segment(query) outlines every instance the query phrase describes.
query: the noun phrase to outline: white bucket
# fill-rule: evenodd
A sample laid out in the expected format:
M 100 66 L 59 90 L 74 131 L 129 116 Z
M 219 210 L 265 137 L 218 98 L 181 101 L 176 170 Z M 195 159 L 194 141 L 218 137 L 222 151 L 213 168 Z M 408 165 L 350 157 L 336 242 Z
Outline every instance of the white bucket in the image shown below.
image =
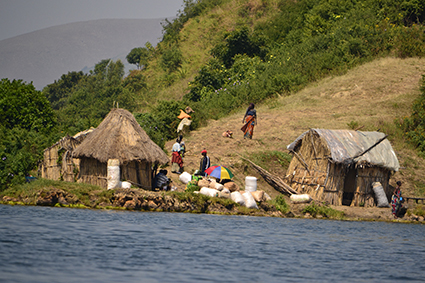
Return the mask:
M 245 191 L 253 192 L 257 190 L 257 178 L 252 176 L 246 176 L 245 183 Z

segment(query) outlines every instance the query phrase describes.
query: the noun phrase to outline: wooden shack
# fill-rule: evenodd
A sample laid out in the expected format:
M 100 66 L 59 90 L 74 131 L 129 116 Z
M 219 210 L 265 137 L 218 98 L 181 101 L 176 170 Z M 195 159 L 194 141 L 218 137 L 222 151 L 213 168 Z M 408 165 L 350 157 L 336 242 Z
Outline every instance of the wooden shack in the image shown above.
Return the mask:
M 88 134 L 94 130 L 93 128 L 80 132 L 73 136 L 67 135 L 57 142 L 50 147 L 45 149 L 43 153 L 43 161 L 40 169 L 42 178 L 54 180 L 61 180 L 70 182 L 74 182 L 78 173 L 79 169 L 79 159 L 72 157 L 72 153 L 75 148 L 85 139 Z
M 285 178 L 288 184 L 299 193 L 309 194 L 313 199 L 326 202 L 333 205 L 345 205 L 370 207 L 376 205 L 372 184 L 380 181 L 389 200 L 392 193 L 392 189 L 389 184 L 390 175 L 399 170 L 399 162 L 393 149 L 385 134 L 378 132 L 365 132 L 350 130 L 340 130 L 310 129 L 295 140 L 287 148 L 293 156 Z
M 78 182 L 82 182 L 97 185 L 107 189 L 107 163 L 109 159 L 118 159 L 120 164 L 120 180 L 124 181 L 128 181 L 134 185 L 146 189 L 151 189 L 154 172 L 153 168 L 160 164 L 166 164 L 168 161 L 168 157 L 160 147 L 153 142 L 137 122 L 133 115 L 128 111 L 124 109 L 114 108 L 110 112 L 94 131 L 77 147 L 73 153 L 73 157 L 80 159 L 80 168 L 78 178 Z

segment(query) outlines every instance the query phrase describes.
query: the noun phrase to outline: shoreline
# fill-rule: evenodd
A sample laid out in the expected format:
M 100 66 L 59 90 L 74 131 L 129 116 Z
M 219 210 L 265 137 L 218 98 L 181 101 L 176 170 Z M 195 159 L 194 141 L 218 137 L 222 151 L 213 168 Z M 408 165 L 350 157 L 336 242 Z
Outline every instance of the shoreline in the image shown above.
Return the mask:
M 249 209 L 238 204 L 228 199 L 213 197 L 201 196 L 188 193 L 174 192 L 156 192 L 137 189 L 119 189 L 108 191 L 110 195 L 101 197 L 93 195 L 89 195 L 90 205 L 86 204 L 73 194 L 62 189 L 52 188 L 40 190 L 32 197 L 17 198 L 5 195 L 0 199 L 0 203 L 6 205 L 20 205 L 60 207 L 87 209 L 99 209 L 122 210 L 148 212 L 167 212 L 209 214 L 232 215 L 267 217 L 296 218 L 299 219 L 318 219 L 350 221 L 389 222 L 394 223 L 425 224 L 424 217 L 406 214 L 403 218 L 394 219 L 391 213 L 391 208 L 335 206 L 326 206 L 335 211 L 344 213 L 342 216 L 334 216 L 323 215 L 319 213 L 315 215 L 302 211 L 312 204 L 296 204 L 288 203 L 289 211 L 284 213 L 271 203 L 266 201 L 258 203 L 258 209 Z

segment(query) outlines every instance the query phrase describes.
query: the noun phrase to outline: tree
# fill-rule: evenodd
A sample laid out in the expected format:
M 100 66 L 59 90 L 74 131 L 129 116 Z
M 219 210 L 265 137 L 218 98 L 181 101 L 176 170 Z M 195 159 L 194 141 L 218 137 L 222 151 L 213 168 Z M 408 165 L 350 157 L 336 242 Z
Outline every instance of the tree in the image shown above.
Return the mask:
M 43 131 L 49 131 L 56 123 L 56 119 L 48 100 L 41 92 L 36 90 L 32 83 L 26 84 L 20 80 L 13 80 L 12 82 L 7 79 L 2 79 L 0 82 L 0 120 L 3 126 L 9 129 L 16 127 L 20 127 L 27 130 Z
M 168 49 L 163 52 L 160 63 L 164 71 L 169 71 L 167 72 L 171 73 L 175 71 L 180 67 L 181 67 L 183 60 L 183 56 L 179 48 L 177 47 L 173 47 L 170 49 Z
M 0 80 L 0 191 L 14 184 L 22 183 L 31 170 L 35 169 L 38 161 L 42 158 L 43 149 L 47 147 L 50 143 L 48 136 L 52 137 L 54 132 L 54 127 L 56 123 L 56 118 L 52 109 L 47 99 L 41 92 L 36 90 L 32 84 L 27 84 L 19 80 L 13 80 L 12 82 L 7 79 Z
M 48 85 L 43 89 L 43 93 L 47 98 L 51 104 L 53 109 L 57 110 L 65 105 L 69 96 L 75 87 L 83 79 L 87 76 L 81 71 L 79 72 L 68 72 L 68 74 L 63 74 L 59 80 L 53 83 Z
M 220 59 L 228 69 L 231 67 L 234 61 L 234 57 L 238 54 L 244 54 L 250 57 L 258 56 L 263 60 L 267 52 L 265 40 L 262 36 L 258 35 L 250 35 L 248 28 L 245 26 L 225 35 L 223 42 L 217 45 L 211 50 L 211 54 L 216 58 Z
M 148 42 L 145 45 L 145 47 L 141 47 L 133 48 L 130 52 L 126 57 L 128 63 L 136 65 L 138 69 L 146 68 L 151 57 L 154 51 L 154 49 L 152 45 Z

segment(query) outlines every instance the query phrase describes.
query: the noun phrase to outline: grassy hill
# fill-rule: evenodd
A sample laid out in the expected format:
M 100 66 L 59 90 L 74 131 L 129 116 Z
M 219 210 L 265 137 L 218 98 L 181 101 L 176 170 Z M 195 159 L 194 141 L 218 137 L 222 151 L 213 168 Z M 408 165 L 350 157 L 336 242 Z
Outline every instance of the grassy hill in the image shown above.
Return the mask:
M 235 175 L 234 181 L 243 188 L 246 175 L 253 175 L 259 178 L 258 186 L 273 196 L 277 194 L 241 157 L 248 158 L 275 175 L 285 176 L 288 158 L 280 153 L 288 153 L 286 146 L 305 131 L 311 128 L 340 129 L 349 129 L 363 126 L 364 131 L 380 131 L 386 133 L 399 159 L 401 170 L 391 177 L 390 183 L 394 185 L 397 179 L 405 183 L 403 190 L 406 196 L 425 196 L 425 160 L 417 156 L 417 152 L 407 144 L 399 130 L 395 127 L 394 120 L 409 115 L 412 103 L 419 93 L 419 82 L 425 71 L 424 59 L 420 58 L 399 59 L 391 57 L 378 59 L 355 68 L 340 76 L 330 76 L 309 85 L 302 90 L 290 96 L 283 96 L 268 100 L 257 106 L 258 124 L 254 131 L 253 140 L 244 140 L 240 129 L 244 108 L 225 118 L 209 121 L 207 125 L 184 136 L 189 151 L 185 156 L 185 171 L 191 173 L 199 167 L 200 151 L 206 147 L 213 163 L 229 166 Z M 222 138 L 221 133 L 229 129 L 235 133 L 233 138 Z M 170 150 L 174 141 L 166 143 L 166 149 Z M 178 183 L 177 176 L 173 175 L 174 180 Z
M 195 110 L 189 132 L 184 134 L 190 151 L 185 159 L 188 172 L 197 169 L 200 149 L 208 148 L 215 163 L 228 164 L 235 171 L 237 183 L 242 186 L 246 174 L 254 174 L 238 155 L 247 157 L 273 173 L 283 175 L 290 158 L 286 151 L 286 145 L 309 128 L 343 129 L 360 127 L 364 130 L 379 130 L 387 134 L 398 154 L 403 168 L 394 178 L 403 180 L 410 195 L 423 196 L 425 192 L 423 181 L 423 159 L 419 158 L 412 145 L 404 140 L 405 135 L 394 121 L 411 115 L 413 102 L 420 94 L 420 77 L 424 74 L 423 61 L 425 54 L 425 3 L 411 0 L 347 0 L 339 1 L 317 0 L 202 0 L 198 1 L 184 1 L 186 5 L 174 21 L 165 23 L 162 39 L 155 48 L 146 45 L 141 51 L 144 57 L 137 61 L 144 66 L 125 77 L 121 61 L 101 60 L 90 74 L 69 73 L 43 90 L 56 114 L 58 122 L 53 132 L 55 141 L 67 133 L 71 135 L 98 124 L 116 103 L 134 113 L 136 119 L 155 142 L 168 151 L 177 135 L 176 128 L 179 122 L 176 116 L 188 105 Z M 258 106 L 259 121 L 252 141 L 243 140 L 239 130 L 244 110 L 251 101 Z M 235 139 L 222 139 L 221 132 L 231 129 L 235 134 Z M 423 128 L 417 138 L 425 134 Z

